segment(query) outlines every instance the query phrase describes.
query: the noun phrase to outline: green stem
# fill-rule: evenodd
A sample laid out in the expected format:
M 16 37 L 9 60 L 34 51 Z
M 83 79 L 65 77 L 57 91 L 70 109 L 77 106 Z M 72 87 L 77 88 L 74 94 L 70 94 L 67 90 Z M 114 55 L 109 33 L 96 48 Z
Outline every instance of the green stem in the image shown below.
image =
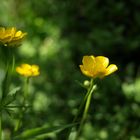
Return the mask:
M 19 119 L 18 121 L 17 119 L 16 125 L 14 131 L 17 132 L 19 128 L 21 123 L 21 119 Z
M 15 57 L 13 53 L 12 57 L 12 61 L 11 72 L 13 72 L 15 68 Z
M 27 101 L 28 94 L 29 86 L 29 80 L 28 76 L 25 80 L 24 91 L 24 96 L 23 105 L 25 105 Z
M 75 123 L 77 120 L 78 116 L 83 108 L 84 105 L 87 99 L 89 93 L 89 89 L 87 93 L 88 94 L 86 94 L 82 103 L 81 103 L 77 113 L 75 117 L 74 118 L 72 123 Z
M 86 102 L 83 114 L 82 119 L 81 119 L 79 128 L 77 134 L 75 138 L 75 140 L 78 140 L 79 137 L 82 129 L 84 125 L 85 121 L 87 117 L 88 112 L 91 100 L 92 94 L 95 89 L 96 86 L 94 85 L 93 80 L 92 78 L 91 80 L 91 84 L 87 93 L 85 97 L 86 97 Z
M 82 102 L 79 107 L 78 111 L 73 120 L 72 123 L 75 123 L 77 121 L 78 117 L 81 112 L 83 108 L 85 103 L 88 96 L 89 91 L 88 89 L 87 93 L 84 98 Z M 73 131 L 73 126 L 69 131 L 67 135 L 68 139 L 69 138 L 72 131 Z
M 0 140 L 2 140 L 2 113 L 0 111 Z
M 78 111 L 73 120 L 72 123 L 75 123 L 77 120 L 80 113 L 81 113 L 86 101 L 90 91 L 91 85 L 88 89 L 86 94 L 83 100 L 78 109 Z M 73 130 L 73 128 L 69 130 L 71 131 L 68 132 L 68 137 L 70 137 L 70 135 Z
M 21 109 L 19 116 L 19 121 L 18 119 L 15 127 L 15 131 L 18 131 L 19 127 L 20 128 L 22 121 L 23 115 L 26 110 L 26 106 L 28 94 L 29 80 L 28 76 L 25 80 L 24 86 L 24 90 L 23 97 L 24 95 L 23 99 L 24 97 L 23 102 L 24 103 L 22 103 L 24 107 Z
M 2 84 L 2 99 L 6 98 L 6 97 L 8 94 L 11 81 L 13 70 L 14 72 L 15 62 L 15 58 L 13 52 L 12 53 L 11 49 L 8 48 L 6 53 L 5 60 L 5 77 Z
M 83 108 L 83 106 L 84 106 L 89 94 L 90 94 L 92 87 L 93 85 L 93 88 L 97 87 L 93 84 L 93 79 L 91 79 L 91 83 L 89 88 L 88 89 L 83 101 L 80 106 L 78 110 L 78 112 L 74 118 L 73 121 L 73 123 L 75 123 L 78 117 L 78 116 Z M 93 89 L 93 90 L 94 90 L 95 89 Z

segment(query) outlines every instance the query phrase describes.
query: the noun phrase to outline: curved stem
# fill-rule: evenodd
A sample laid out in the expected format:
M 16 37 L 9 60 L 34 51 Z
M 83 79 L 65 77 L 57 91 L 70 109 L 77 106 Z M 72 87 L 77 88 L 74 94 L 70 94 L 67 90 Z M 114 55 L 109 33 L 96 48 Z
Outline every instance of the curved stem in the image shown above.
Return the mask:
M 77 119 L 79 114 L 83 108 L 88 97 L 91 91 L 92 90 L 90 89 L 94 90 L 96 86 L 93 84 L 93 79 L 91 79 L 91 82 L 89 83 L 91 83 L 89 88 L 88 89 L 83 101 L 80 106 L 78 110 L 78 112 L 76 116 L 74 117 L 73 122 L 73 123 L 76 122 Z M 92 88 L 93 88 L 94 89 L 92 89 Z M 93 92 L 94 91 L 92 91 L 92 92 Z
M 84 105 L 87 99 L 89 93 L 89 89 L 87 93 L 88 94 L 86 94 L 82 103 L 81 103 L 77 113 L 72 122 L 73 123 L 75 123 L 78 117 L 78 116 L 83 108 Z
M 72 123 L 76 123 L 78 117 L 84 106 L 88 96 L 90 90 L 88 89 L 86 94 L 83 100 L 78 109 L 78 111 L 73 120 Z M 71 128 L 67 135 L 68 139 L 69 138 L 71 133 L 73 129 L 74 128 Z
M 77 134 L 75 138 L 75 140 L 78 140 L 79 137 L 82 129 L 84 125 L 85 121 L 87 117 L 88 112 L 91 100 L 92 94 L 95 89 L 96 86 L 94 85 L 93 80 L 92 78 L 91 80 L 91 84 L 87 93 L 85 97 L 87 97 L 85 106 L 82 118 L 80 124 Z

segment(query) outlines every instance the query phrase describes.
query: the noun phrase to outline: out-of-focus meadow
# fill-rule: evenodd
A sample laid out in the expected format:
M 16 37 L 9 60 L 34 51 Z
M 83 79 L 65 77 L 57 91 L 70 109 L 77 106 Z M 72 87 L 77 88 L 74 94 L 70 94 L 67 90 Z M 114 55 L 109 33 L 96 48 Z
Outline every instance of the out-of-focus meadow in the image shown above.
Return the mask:
M 94 94 L 89 112 L 88 118 L 83 131 L 81 140 L 140 140 L 140 57 L 140 13 L 139 9 L 140 5 L 140 0 L 117 1 L 79 0 L 10 0 L 1 0 L 0 5 L 0 26 L 9 27 L 15 26 L 14 27 L 28 33 L 21 46 L 16 49 L 16 66 L 22 63 L 37 64 L 40 68 L 40 76 L 32 78 L 32 83 L 30 89 L 31 98 L 28 99 L 32 106 L 31 110 L 26 113 L 25 112 L 23 126 L 24 126 L 21 131 L 45 125 L 49 127 L 57 125 L 63 125 L 71 123 L 84 96 L 86 91 L 76 81 L 82 82 L 89 79 L 80 72 L 79 66 L 84 55 L 102 55 L 108 57 L 110 61 L 118 66 L 118 71 L 113 74 L 98 81 L 98 88 Z M 4 126 L 4 133 L 9 136 L 12 131 L 14 126 L 14 120 L 17 116 L 13 114 L 12 118 L 5 114 L 3 120 Z M 42 135 L 42 140 L 61 140 L 66 139 L 66 130 L 56 133 L 51 133 L 46 135 Z M 23 78 L 15 72 L 13 76 L 11 87 L 20 86 L 23 80 Z M 3 70 L 0 68 L 0 80 L 3 76 Z

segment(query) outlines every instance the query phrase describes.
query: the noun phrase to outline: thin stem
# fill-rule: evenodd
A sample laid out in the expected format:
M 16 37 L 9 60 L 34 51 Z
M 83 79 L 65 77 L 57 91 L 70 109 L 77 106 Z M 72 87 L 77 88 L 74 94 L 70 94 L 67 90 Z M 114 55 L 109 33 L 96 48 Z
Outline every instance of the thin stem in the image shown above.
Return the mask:
M 83 108 L 89 93 L 89 90 L 88 90 L 83 100 L 78 109 L 78 111 L 73 120 L 72 123 L 75 123 L 76 122 L 79 115 Z M 69 131 L 67 135 L 68 139 L 69 138 L 72 131 L 73 131 L 73 126 Z
M 2 140 L 2 113 L 0 111 L 0 140 Z
M 72 123 L 75 123 L 76 122 L 78 117 L 82 110 L 84 106 L 88 96 L 90 92 L 90 87 L 89 87 L 85 96 L 83 100 L 78 109 L 78 111 L 73 120 Z M 68 133 L 68 137 L 70 137 L 71 131 L 72 133 L 73 128 L 72 127 Z
M 23 107 L 20 112 L 19 117 L 19 121 L 18 119 L 15 127 L 15 131 L 18 131 L 19 127 L 21 126 L 22 120 L 23 115 L 26 110 L 26 105 L 28 94 L 29 80 L 29 78 L 26 78 L 25 81 L 24 86 L 24 90 L 23 97 L 24 95 L 23 99 L 24 97 L 23 101 L 22 105 L 23 103 Z M 27 104 L 27 106 L 28 106 L 28 105 Z
M 10 50 L 12 49 L 7 48 L 9 49 L 4 50 L 6 51 L 5 60 L 4 59 L 5 63 L 5 77 L 2 84 L 2 99 L 6 97 L 8 95 L 10 84 L 12 77 L 12 73 L 14 70 L 15 64 L 15 60 L 14 53 Z
M 21 119 L 19 119 L 18 121 L 17 119 L 16 125 L 14 130 L 15 132 L 18 131 L 19 128 L 21 123 Z
M 12 57 L 12 61 L 11 72 L 13 72 L 15 68 L 15 57 L 13 53 Z
M 25 105 L 27 101 L 28 94 L 29 86 L 29 78 L 27 78 L 25 79 L 24 92 L 24 96 L 23 105 Z
M 94 85 L 93 80 L 92 78 L 91 83 L 91 84 L 88 91 L 86 95 L 87 97 L 87 98 L 84 110 L 82 118 L 80 124 L 77 134 L 75 138 L 75 140 L 78 140 L 79 137 L 82 129 L 84 125 L 85 121 L 87 117 L 88 112 L 91 100 L 92 94 L 95 89 L 96 86 Z
M 89 93 L 89 89 L 85 96 L 83 102 L 81 103 L 77 113 L 73 120 L 73 123 L 75 123 L 78 117 L 78 116 L 83 108 L 84 105 L 87 99 Z
M 76 122 L 77 119 L 79 114 L 83 108 L 84 105 L 91 91 L 92 87 L 94 88 L 93 90 L 95 89 L 95 87 L 97 86 L 93 85 L 93 79 L 91 79 L 91 82 L 89 83 L 91 83 L 89 88 L 88 89 L 83 101 L 80 106 L 78 110 L 78 112 L 74 118 L 73 121 L 73 123 Z M 93 91 L 92 91 L 92 92 L 93 92 Z

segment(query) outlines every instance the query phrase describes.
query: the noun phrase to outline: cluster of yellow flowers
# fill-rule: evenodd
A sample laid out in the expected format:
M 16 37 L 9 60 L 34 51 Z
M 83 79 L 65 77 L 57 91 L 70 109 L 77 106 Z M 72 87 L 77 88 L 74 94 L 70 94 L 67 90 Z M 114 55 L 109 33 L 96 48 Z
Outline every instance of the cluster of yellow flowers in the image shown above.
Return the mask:
M 108 75 L 109 75 L 114 72 L 118 69 L 116 65 L 114 64 L 109 65 L 109 59 L 107 57 L 101 56 L 94 57 L 93 55 L 89 56 L 84 56 L 82 61 L 83 65 L 80 65 L 80 68 L 83 74 L 89 77 L 94 78 L 102 78 Z M 3 45 L 8 46 L 16 46 L 20 44 L 23 39 L 26 35 L 28 33 L 23 33 L 23 32 L 19 30 L 19 31 L 14 27 L 8 28 L 0 27 L 0 41 Z M 39 75 L 39 67 L 36 65 L 22 64 L 21 66 L 16 68 L 16 71 L 20 74 L 26 77 L 36 76 Z
M 81 72 L 85 75 L 92 78 L 102 78 L 111 74 L 117 70 L 118 70 L 117 66 L 114 64 L 110 64 L 109 66 L 109 59 L 107 57 L 101 56 L 94 57 L 93 55 L 89 56 L 84 56 L 82 61 L 83 63 L 83 65 L 80 65 Z M 24 77 L 38 76 L 40 74 L 39 70 L 39 66 L 35 65 L 23 64 L 22 65 L 16 68 L 16 71 L 21 75 L 26 76 Z
M 83 112 L 83 116 L 80 123 L 79 128 L 78 130 L 75 138 L 78 139 L 81 129 L 82 128 L 87 116 L 88 111 L 92 95 L 93 92 L 96 86 L 97 85 L 94 85 L 93 79 L 98 78 L 102 78 L 111 74 L 117 70 L 118 70 L 118 67 L 114 64 L 110 64 L 109 66 L 109 59 L 106 57 L 102 56 L 98 56 L 96 57 L 92 55 L 88 56 L 84 56 L 82 60 L 83 65 L 79 65 L 81 72 L 88 77 L 92 78 L 91 79 L 90 86 L 88 81 L 87 86 L 89 86 L 89 89 L 88 89 L 84 99 L 85 108 Z M 11 52 L 11 48 L 9 49 L 8 47 L 12 47 L 20 45 L 20 44 L 23 39 L 27 34 L 28 33 L 23 33 L 22 31 L 18 30 L 14 27 L 7 28 L 1 27 L 0 28 L 0 43 L 4 46 L 6 46 L 7 50 L 10 50 Z M 39 75 L 40 73 L 39 66 L 34 64 L 32 65 L 25 63 L 24 63 L 19 66 L 16 67 L 16 72 L 21 75 L 25 77 L 26 77 L 25 90 L 23 96 L 24 94 L 24 102 L 22 102 L 26 105 L 25 99 L 27 98 L 28 92 L 27 88 L 28 84 L 28 81 L 30 77 L 34 77 Z M 21 122 L 20 123 L 23 113 L 24 115 L 25 110 L 22 109 L 20 116 L 18 126 L 17 124 L 16 129 L 17 131 L 19 127 Z M 79 111 L 81 114 L 81 108 L 80 108 L 76 117 L 77 119 L 77 115 L 79 118 Z M 0 140 L 1 138 L 1 132 L 0 134 Z M 81 104 L 82 106 L 80 107 L 83 107 L 83 104 Z M 6 101 L 5 98 L 4 98 L 5 102 Z M 6 89 L 8 88 L 3 87 Z M 7 92 L 2 92 L 5 93 Z M 4 106 L 5 107 L 7 104 Z M 9 108 L 9 103 L 8 106 Z M 8 97 L 7 95 L 6 97 Z M 1 115 L 0 117 L 2 117 Z M 2 96 L 3 98 L 3 95 Z M 8 100 L 9 102 L 9 99 Z M 11 102 L 10 103 L 11 105 Z
M 21 31 L 19 30 L 18 32 L 17 29 L 15 27 L 3 28 L 5 27 L 0 27 L 0 42 L 6 46 L 15 46 L 20 44 L 23 39 L 27 34 L 28 33 L 24 33 Z
M 0 41 L 2 45 L 3 43 L 3 45 L 8 47 L 12 47 L 20 45 L 21 42 L 27 34 L 26 31 L 24 34 L 22 31 L 18 30 L 14 27 L 4 28 L 5 27 L 0 27 Z M 23 64 L 20 66 L 16 67 L 17 74 L 18 73 L 26 77 L 30 77 L 37 76 L 40 74 L 39 70 L 39 66 L 35 65 Z

